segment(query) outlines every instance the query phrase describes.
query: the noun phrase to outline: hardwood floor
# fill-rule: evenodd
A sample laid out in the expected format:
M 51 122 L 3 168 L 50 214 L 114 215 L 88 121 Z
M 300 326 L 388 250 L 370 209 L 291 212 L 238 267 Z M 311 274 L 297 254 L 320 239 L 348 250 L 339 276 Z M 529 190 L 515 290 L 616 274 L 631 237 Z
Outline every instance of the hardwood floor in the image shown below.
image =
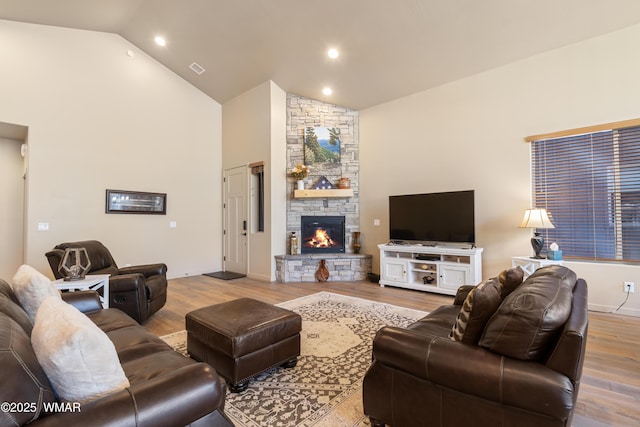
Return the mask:
M 583 375 L 573 425 L 577 427 L 621 426 L 640 426 L 640 318 L 605 313 L 589 312 L 590 321 Z M 151 332 L 159 336 L 183 330 L 185 314 L 194 309 L 243 297 L 250 297 L 275 304 L 318 292 L 325 291 L 427 311 L 432 310 L 444 304 L 450 304 L 453 297 L 389 287 L 383 288 L 376 284 L 365 282 L 291 283 L 284 284 L 261 282 L 245 278 L 225 281 L 203 276 L 193 276 L 188 278 L 172 279 L 169 283 L 167 304 L 144 325 Z

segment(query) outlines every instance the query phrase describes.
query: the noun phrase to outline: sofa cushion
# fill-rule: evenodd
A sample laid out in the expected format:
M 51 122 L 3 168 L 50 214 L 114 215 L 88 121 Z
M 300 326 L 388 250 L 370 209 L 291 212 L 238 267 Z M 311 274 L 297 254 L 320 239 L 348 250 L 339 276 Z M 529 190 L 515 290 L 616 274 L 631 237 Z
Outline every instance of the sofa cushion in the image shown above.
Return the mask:
M 451 340 L 472 344 L 477 344 L 482 334 L 484 328 L 488 320 L 496 311 L 502 302 L 501 293 L 501 284 L 497 278 L 492 278 L 480 284 L 470 291 L 463 304 L 449 335 Z
M 547 355 L 571 312 L 573 288 L 576 282 L 576 274 L 564 266 L 550 266 L 539 269 L 506 298 L 486 326 L 480 340 L 479 345 L 497 353 L 522 360 L 543 360 Z
M 499 274 L 498 279 L 501 285 L 501 298 L 504 299 L 512 292 L 523 282 L 524 276 L 524 270 L 520 266 L 513 268 L 504 270 Z
M 38 359 L 60 399 L 73 402 L 85 402 L 128 387 L 129 383 L 124 373 L 113 344 L 108 338 L 90 319 L 75 308 L 59 299 L 49 297 L 43 302 L 38 312 L 32 333 L 32 345 Z
M 43 300 L 48 297 L 53 296 L 61 300 L 60 293 L 48 278 L 30 266 L 26 265 L 21 265 L 13 278 L 12 287 L 15 294 L 20 303 L 32 322 L 35 321 L 36 314 Z
M 2 369 L 2 386 L 0 386 L 0 402 L 9 402 L 21 404 L 8 411 L 0 411 L 0 426 L 6 426 L 23 425 L 39 417 L 43 410 L 43 404 L 55 401 L 55 395 L 48 379 L 38 362 L 31 345 L 29 336 L 25 330 L 8 315 L 0 312 L 0 365 Z

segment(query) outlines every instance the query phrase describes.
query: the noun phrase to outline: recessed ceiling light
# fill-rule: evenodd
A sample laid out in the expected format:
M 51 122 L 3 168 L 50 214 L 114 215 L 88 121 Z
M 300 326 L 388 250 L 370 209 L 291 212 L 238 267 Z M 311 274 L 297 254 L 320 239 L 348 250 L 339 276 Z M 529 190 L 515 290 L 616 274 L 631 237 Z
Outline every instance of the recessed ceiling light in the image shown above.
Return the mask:
M 158 45 L 163 47 L 166 46 L 166 41 L 163 37 L 159 36 L 156 36 L 154 39 L 155 43 Z
M 337 49 L 333 48 L 330 48 L 327 53 L 330 58 L 335 59 L 339 57 L 339 53 Z
M 332 89 L 328 87 L 324 87 L 326 88 L 323 88 L 322 93 L 327 96 L 332 94 Z

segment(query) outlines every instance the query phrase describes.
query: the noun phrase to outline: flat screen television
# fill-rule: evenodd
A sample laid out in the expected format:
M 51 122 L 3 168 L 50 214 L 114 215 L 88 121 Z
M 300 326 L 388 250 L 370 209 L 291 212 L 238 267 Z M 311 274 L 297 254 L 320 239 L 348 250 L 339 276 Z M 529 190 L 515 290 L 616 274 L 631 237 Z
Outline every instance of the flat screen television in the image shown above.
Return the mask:
M 435 244 L 440 243 L 475 243 L 474 190 L 462 191 L 389 196 L 389 228 L 390 240 L 399 242 Z

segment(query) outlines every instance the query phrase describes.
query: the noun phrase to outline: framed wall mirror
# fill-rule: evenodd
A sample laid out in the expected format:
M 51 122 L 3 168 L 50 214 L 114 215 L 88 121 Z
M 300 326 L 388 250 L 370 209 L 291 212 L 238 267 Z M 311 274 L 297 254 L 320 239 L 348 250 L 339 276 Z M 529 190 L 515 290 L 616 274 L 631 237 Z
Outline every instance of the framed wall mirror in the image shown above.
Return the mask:
M 166 193 L 156 193 L 132 191 L 114 190 L 106 189 L 106 213 L 150 214 L 155 214 L 166 215 L 166 207 L 167 197 Z

